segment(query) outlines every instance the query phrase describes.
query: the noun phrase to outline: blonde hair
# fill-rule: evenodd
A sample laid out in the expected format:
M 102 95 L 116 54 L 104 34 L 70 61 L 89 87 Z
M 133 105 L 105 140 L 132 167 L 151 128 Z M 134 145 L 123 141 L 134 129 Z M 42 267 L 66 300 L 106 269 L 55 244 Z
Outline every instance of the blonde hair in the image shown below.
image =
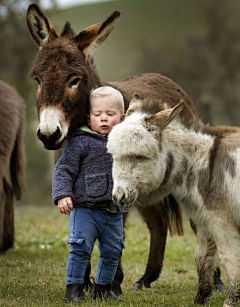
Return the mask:
M 94 97 L 114 96 L 121 105 L 122 113 L 124 113 L 124 99 L 122 94 L 121 93 L 121 92 L 110 86 L 103 86 L 91 90 L 89 98 L 89 100 Z

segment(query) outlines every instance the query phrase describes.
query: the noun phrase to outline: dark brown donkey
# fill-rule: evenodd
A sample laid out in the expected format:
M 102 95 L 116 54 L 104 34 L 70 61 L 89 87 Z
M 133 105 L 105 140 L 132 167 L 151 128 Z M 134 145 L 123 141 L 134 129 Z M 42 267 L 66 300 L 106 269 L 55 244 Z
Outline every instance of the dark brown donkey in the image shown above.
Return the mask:
M 90 90 L 103 85 L 110 85 L 122 92 L 127 108 L 134 92 L 138 92 L 143 97 L 149 96 L 160 100 L 167 101 L 175 106 L 182 98 L 187 104 L 182 119 L 185 125 L 202 125 L 197 115 L 193 103 L 184 91 L 179 86 L 169 79 L 159 74 L 143 74 L 124 80 L 113 82 L 106 82 L 101 80 L 96 71 L 91 57 L 93 53 L 105 40 L 113 29 L 119 18 L 120 13 L 116 11 L 104 22 L 90 26 L 76 35 L 68 22 L 59 37 L 37 5 L 33 4 L 28 8 L 27 19 L 28 25 L 31 36 L 39 48 L 39 52 L 31 70 L 31 74 L 38 84 L 36 95 L 37 107 L 39 119 L 38 136 L 46 148 L 55 150 L 61 148 L 64 141 L 70 137 L 74 130 L 85 123 L 88 110 L 88 101 Z M 149 257 L 145 274 L 135 283 L 135 289 L 140 289 L 143 285 L 149 288 L 151 283 L 157 279 L 161 271 L 168 229 L 171 228 L 172 217 L 178 233 L 182 234 L 181 213 L 173 197 L 166 199 L 164 210 L 162 204 L 146 208 L 139 208 L 139 212 L 149 228 L 151 240 Z M 121 293 L 120 285 L 123 279 L 123 272 L 120 262 L 115 278 L 115 291 Z
M 0 253 L 4 252 L 9 248 L 13 246 L 14 240 L 14 227 L 13 194 L 19 201 L 22 192 L 24 172 L 24 162 L 23 137 L 23 128 L 25 117 L 25 107 L 23 101 L 13 87 L 0 80 Z M 12 186 L 9 184 L 4 176 L 9 164 L 10 161 L 10 173 Z

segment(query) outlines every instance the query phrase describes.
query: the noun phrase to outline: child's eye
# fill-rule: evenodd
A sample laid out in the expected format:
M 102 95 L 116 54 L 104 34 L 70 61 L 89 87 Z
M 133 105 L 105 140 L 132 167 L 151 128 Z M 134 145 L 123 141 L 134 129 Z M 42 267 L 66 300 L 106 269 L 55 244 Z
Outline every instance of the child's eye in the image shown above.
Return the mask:
M 107 114 L 108 116 L 112 116 L 115 115 L 111 112 L 108 112 Z

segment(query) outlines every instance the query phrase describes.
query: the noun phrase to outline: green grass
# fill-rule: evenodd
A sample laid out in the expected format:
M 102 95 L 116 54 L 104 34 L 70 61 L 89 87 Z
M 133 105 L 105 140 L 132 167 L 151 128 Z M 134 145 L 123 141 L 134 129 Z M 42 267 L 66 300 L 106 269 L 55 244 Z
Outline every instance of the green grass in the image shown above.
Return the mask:
M 68 230 L 68 218 L 58 213 L 57 209 L 50 205 L 46 206 L 16 206 L 15 218 L 16 246 L 0 257 L 0 306 L 8 307 L 39 306 L 67 306 L 62 300 L 65 290 L 65 269 L 68 253 L 68 247 L 66 243 Z M 138 292 L 133 292 L 133 285 L 141 276 L 145 269 L 149 248 L 149 232 L 139 217 L 136 211 L 133 211 L 128 222 L 126 245 L 123 256 L 123 263 L 125 275 L 123 286 L 123 302 L 93 302 L 87 293 L 87 299 L 81 306 L 167 306 L 175 306 L 182 307 L 193 306 L 193 298 L 196 293 L 197 277 L 194 261 L 194 250 L 195 238 L 187 222 L 185 222 L 185 233 L 183 237 L 169 236 L 165 256 L 164 267 L 160 278 L 152 284 L 151 289 L 144 289 Z M 226 294 L 215 293 L 208 300 L 207 306 L 221 307 Z M 98 250 L 96 245 L 92 257 L 93 274 L 94 276 L 98 255 Z M 226 278 L 223 273 L 223 279 L 226 284 Z

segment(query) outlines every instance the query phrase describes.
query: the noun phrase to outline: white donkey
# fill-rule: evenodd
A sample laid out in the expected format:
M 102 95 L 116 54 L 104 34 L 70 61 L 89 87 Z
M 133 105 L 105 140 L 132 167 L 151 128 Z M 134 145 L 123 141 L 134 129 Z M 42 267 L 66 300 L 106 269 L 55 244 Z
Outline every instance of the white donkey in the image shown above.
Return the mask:
M 175 108 L 167 109 L 167 104 L 162 104 L 162 110 L 159 109 L 159 102 L 142 101 L 136 94 L 130 104 L 125 121 L 114 127 L 109 136 L 108 149 L 113 157 L 113 176 L 114 180 L 113 199 L 123 206 L 128 207 L 134 205 L 138 206 L 142 204 L 153 205 L 167 195 L 172 194 L 179 203 L 184 213 L 197 225 L 197 241 L 195 251 L 195 258 L 199 278 L 198 291 L 194 304 L 202 304 L 206 303 L 206 297 L 210 296 L 213 285 L 213 273 L 217 266 L 217 252 L 227 272 L 230 286 L 228 295 L 224 303 L 224 307 L 236 306 L 240 293 L 240 128 L 234 127 L 214 127 L 207 126 L 199 128 L 198 131 L 187 128 L 181 124 L 177 117 L 184 106 L 182 100 Z

